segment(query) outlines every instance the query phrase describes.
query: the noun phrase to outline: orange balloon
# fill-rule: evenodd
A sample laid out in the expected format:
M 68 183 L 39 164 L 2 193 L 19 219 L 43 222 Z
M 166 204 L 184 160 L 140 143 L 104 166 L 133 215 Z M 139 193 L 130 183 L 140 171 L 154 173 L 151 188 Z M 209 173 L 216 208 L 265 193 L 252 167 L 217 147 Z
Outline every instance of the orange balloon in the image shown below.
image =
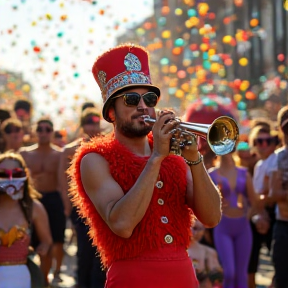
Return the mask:
M 180 55 L 182 51 L 182 48 L 180 47 L 175 47 L 174 49 L 173 47 L 172 53 L 175 55 Z
M 251 19 L 250 22 L 250 26 L 253 27 L 254 27 L 258 26 L 259 22 L 259 20 L 255 18 L 253 19 Z
M 250 91 L 247 91 L 245 95 L 246 99 L 251 100 L 255 100 L 257 98 L 256 94 Z

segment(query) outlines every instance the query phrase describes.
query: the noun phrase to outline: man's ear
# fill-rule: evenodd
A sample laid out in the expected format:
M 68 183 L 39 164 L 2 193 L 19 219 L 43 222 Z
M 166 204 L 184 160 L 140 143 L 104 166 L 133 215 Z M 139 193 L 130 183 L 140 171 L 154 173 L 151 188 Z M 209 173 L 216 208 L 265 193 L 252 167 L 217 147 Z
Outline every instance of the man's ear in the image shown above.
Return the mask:
M 115 110 L 113 106 L 110 106 L 109 110 L 108 111 L 108 116 L 112 123 L 113 122 L 115 121 Z

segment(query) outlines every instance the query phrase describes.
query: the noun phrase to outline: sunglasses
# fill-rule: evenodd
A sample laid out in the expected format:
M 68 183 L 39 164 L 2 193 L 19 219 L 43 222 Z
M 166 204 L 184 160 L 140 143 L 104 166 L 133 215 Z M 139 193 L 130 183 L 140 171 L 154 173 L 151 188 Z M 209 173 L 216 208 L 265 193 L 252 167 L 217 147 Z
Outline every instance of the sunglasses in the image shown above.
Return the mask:
M 274 143 L 275 143 L 275 139 L 271 137 L 269 138 L 257 138 L 254 140 L 254 144 L 255 146 L 257 145 L 262 146 L 264 143 L 265 141 L 268 147 L 269 146 Z
M 21 127 L 13 126 L 9 125 L 4 128 L 4 132 L 7 134 L 18 133 L 21 131 Z
M 133 92 L 129 92 L 122 94 L 115 97 L 114 96 L 114 100 L 116 98 L 123 97 L 125 105 L 128 106 L 138 106 L 142 96 L 144 102 L 146 106 L 151 108 L 156 106 L 159 98 L 157 94 L 153 92 L 148 92 L 141 95 L 139 93 Z
M 98 116 L 90 116 L 92 117 L 88 117 L 84 120 L 82 125 L 86 125 L 99 123 L 100 119 L 100 117 Z
M 38 126 L 36 130 L 37 133 L 44 133 L 42 132 L 50 133 L 54 130 L 53 129 L 49 127 L 42 127 Z
M 10 178 L 17 179 L 26 177 L 26 173 L 24 169 L 22 168 L 6 169 L 0 168 L 0 179 L 12 179 Z

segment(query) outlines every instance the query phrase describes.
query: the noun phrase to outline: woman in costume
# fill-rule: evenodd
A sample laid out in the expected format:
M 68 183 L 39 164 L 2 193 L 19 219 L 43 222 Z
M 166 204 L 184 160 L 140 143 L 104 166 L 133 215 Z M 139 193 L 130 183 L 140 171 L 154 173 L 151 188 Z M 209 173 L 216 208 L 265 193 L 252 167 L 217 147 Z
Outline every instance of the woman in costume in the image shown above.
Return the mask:
M 247 169 L 242 167 L 237 167 L 233 157 L 233 152 L 220 157 L 219 165 L 209 170 L 209 174 L 214 182 L 220 189 L 222 196 L 222 218 L 219 224 L 214 229 L 214 242 L 224 273 L 224 277 L 223 288 L 233 288 L 237 287 L 248 288 L 248 266 L 252 245 L 252 234 L 249 219 L 250 206 L 258 206 L 259 201 L 253 189 L 252 178 Z
M 0 155 L 0 288 L 7 288 L 15 287 L 20 288 L 31 288 L 31 276 L 26 264 L 29 251 L 29 247 L 32 223 L 41 242 L 35 251 L 39 254 L 46 255 L 52 242 L 49 228 L 48 217 L 44 208 L 37 199 L 39 195 L 31 185 L 27 167 L 21 155 L 9 152 Z

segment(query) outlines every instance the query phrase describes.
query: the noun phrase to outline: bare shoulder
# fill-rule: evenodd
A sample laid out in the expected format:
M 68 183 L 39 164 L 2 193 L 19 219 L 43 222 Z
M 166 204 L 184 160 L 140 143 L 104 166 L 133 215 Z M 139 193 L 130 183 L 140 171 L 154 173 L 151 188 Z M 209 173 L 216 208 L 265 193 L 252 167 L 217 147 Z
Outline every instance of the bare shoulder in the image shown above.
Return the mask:
M 42 215 L 44 214 L 42 213 L 46 213 L 46 211 L 42 203 L 37 199 L 33 199 L 33 219 L 34 219 L 39 216 Z
M 60 153 L 63 151 L 63 148 L 58 147 L 57 145 L 51 144 L 51 146 L 50 146 L 53 151 L 53 152 Z
M 22 155 L 22 153 L 27 153 L 32 152 L 38 149 L 38 144 L 34 144 L 29 146 L 24 146 L 19 149 L 19 151 Z
M 73 155 L 78 147 L 79 147 L 80 143 L 80 139 L 76 139 L 76 140 L 64 146 L 63 152 L 65 156 L 66 155 L 69 156 L 69 155 Z
M 85 155 L 81 160 L 81 168 L 90 167 L 97 167 L 101 166 L 103 168 L 108 167 L 108 163 L 106 159 L 102 156 L 99 154 L 93 152 Z
M 81 139 L 77 139 L 69 143 L 64 146 L 64 150 L 74 149 L 78 147 L 80 145 Z

